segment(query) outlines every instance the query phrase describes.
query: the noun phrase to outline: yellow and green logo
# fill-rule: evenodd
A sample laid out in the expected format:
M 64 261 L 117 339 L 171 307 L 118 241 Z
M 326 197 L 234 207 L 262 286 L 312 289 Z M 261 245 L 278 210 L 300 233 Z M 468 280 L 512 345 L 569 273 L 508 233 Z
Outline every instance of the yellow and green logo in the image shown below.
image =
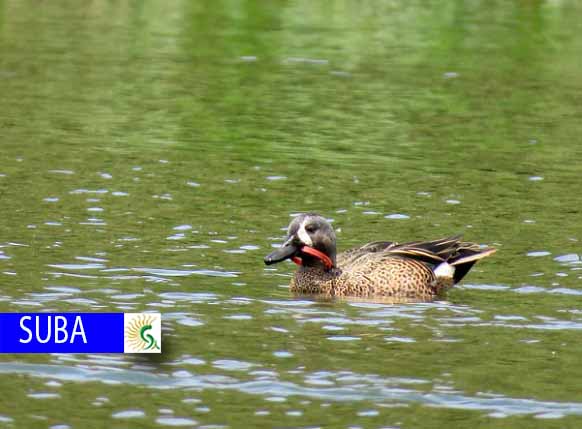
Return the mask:
M 125 348 L 127 352 L 134 353 L 161 353 L 160 347 L 161 343 L 160 333 L 161 329 L 160 324 L 160 314 L 152 313 L 126 313 L 127 317 L 125 321 Z

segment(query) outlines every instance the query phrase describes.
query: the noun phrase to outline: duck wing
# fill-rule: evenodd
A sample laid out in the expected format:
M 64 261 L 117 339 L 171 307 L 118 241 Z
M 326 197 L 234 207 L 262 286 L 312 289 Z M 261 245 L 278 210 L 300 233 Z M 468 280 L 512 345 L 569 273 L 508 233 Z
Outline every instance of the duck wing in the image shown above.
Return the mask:
M 385 253 L 395 256 L 417 260 L 428 264 L 433 268 L 444 262 L 456 267 L 453 278 L 455 283 L 459 282 L 469 271 L 476 261 L 490 255 L 497 250 L 493 248 L 484 248 L 475 243 L 462 241 L 462 237 L 458 235 L 450 237 L 431 241 L 420 241 L 400 244 L 386 249 Z
M 403 243 L 399 243 L 387 241 L 379 241 L 366 244 L 360 247 L 354 248 L 342 253 L 337 256 L 337 263 L 340 268 L 348 270 L 366 262 L 371 258 L 375 260 L 396 257 L 415 260 L 423 263 L 433 269 L 441 263 L 446 262 L 455 267 L 454 278 L 455 283 L 459 282 L 468 272 L 477 260 L 481 259 L 495 252 L 495 248 L 483 248 L 475 243 L 462 241 L 462 237 L 459 235 L 430 241 L 418 241 Z
M 347 250 L 337 255 L 336 260 L 337 265 L 343 268 L 354 263 L 359 259 L 364 256 L 368 255 L 372 253 L 378 253 L 383 252 L 392 247 L 398 244 L 390 241 L 377 241 L 375 242 L 367 243 L 367 244 Z

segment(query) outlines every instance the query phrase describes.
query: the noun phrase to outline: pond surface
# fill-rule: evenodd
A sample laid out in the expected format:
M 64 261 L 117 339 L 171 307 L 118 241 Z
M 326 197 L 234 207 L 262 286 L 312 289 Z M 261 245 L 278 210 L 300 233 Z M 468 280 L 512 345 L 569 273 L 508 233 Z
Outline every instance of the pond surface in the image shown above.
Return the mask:
M 116 2 L 0 0 L 0 311 L 157 311 L 163 313 L 164 353 L 159 359 L 125 355 L 5 355 L 0 358 L 0 428 L 330 427 L 349 428 L 489 427 L 494 428 L 572 428 L 582 425 L 582 244 L 582 163 L 582 3 L 576 1 L 332 2 L 202 2 L 176 1 Z M 287 263 L 265 268 L 261 258 L 283 239 L 291 214 L 313 210 L 333 219 L 341 250 L 367 241 L 430 239 L 461 233 L 469 240 L 498 247 L 498 254 L 479 263 L 445 301 L 403 305 L 355 302 L 322 302 L 291 297 L 287 287 L 294 265 Z

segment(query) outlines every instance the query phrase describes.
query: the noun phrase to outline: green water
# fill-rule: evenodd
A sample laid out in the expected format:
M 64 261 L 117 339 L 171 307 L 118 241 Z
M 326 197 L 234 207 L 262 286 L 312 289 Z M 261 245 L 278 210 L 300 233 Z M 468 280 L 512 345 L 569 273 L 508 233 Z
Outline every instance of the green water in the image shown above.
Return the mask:
M 582 294 L 581 230 L 582 4 L 576 1 L 248 2 L 241 1 L 199 2 L 41 2 L 0 0 L 0 311 L 159 311 L 163 314 L 164 354 L 158 359 L 119 355 L 5 355 L 0 358 L 0 428 L 98 428 L 227 427 L 418 428 L 422 427 L 575 428 L 582 424 L 581 366 Z M 341 249 L 372 240 L 432 239 L 461 232 L 469 240 L 498 247 L 500 252 L 477 265 L 464 282 L 439 303 L 401 305 L 348 302 L 326 303 L 292 297 L 287 288 L 293 265 L 263 266 L 262 257 L 282 239 L 291 214 L 310 210 L 333 219 Z

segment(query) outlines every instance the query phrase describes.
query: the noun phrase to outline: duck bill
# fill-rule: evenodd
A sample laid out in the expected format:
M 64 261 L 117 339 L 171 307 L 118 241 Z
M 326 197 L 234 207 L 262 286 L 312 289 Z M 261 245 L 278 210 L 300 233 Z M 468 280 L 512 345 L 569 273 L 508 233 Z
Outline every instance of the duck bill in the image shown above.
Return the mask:
M 269 265 L 281 262 L 294 256 L 301 250 L 301 246 L 294 243 L 289 240 L 280 247 L 265 257 L 264 261 L 266 265 Z

